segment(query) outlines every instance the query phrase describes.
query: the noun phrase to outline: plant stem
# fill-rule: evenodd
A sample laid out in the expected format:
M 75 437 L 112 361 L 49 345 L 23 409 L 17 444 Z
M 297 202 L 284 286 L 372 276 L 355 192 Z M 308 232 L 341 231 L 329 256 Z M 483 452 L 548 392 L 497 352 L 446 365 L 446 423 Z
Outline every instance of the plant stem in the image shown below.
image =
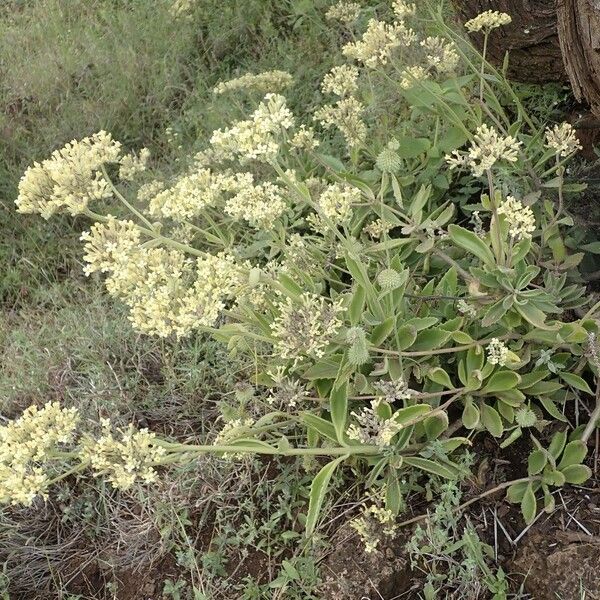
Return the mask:
M 459 352 L 478 346 L 489 344 L 493 339 L 504 340 L 517 339 L 519 336 L 512 334 L 505 334 L 507 335 L 476 341 L 470 344 L 435 350 L 405 352 L 389 350 L 375 347 L 370 347 L 370 350 L 379 353 L 388 355 L 408 357 L 414 357 L 429 356 L 435 354 L 445 354 Z
M 596 378 L 596 405 L 585 428 L 581 437 L 581 439 L 584 443 L 588 443 L 587 442 L 596 428 L 598 420 L 600 419 L 600 376 Z
M 500 484 L 459 505 L 452 510 L 452 512 L 458 512 L 486 497 L 492 495 L 509 487 L 514 484 L 537 481 L 540 477 L 525 477 Z M 400 523 L 397 527 L 403 527 L 429 519 L 431 514 L 425 513 Z

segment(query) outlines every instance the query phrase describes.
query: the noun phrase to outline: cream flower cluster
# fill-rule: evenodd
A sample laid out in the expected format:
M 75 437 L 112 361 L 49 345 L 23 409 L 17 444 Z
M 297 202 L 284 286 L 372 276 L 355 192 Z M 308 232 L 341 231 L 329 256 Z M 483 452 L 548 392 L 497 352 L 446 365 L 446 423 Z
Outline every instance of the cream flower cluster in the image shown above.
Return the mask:
M 393 11 L 395 15 L 399 20 L 403 20 L 408 17 L 415 15 L 416 11 L 416 5 L 413 3 L 408 3 L 403 0 L 395 0 L 392 4 Z
M 481 13 L 472 19 L 467 21 L 465 24 L 465 28 L 470 32 L 487 31 L 512 23 L 512 17 L 506 13 L 490 10 L 488 10 Z
M 358 80 L 359 71 L 357 67 L 353 65 L 340 65 L 332 68 L 324 77 L 321 86 L 322 93 L 330 93 L 342 97 L 353 94 L 358 89 L 357 78 Z
M 249 90 L 264 93 L 278 91 L 282 91 L 288 87 L 293 83 L 293 78 L 291 74 L 285 71 L 279 70 L 274 70 L 256 74 L 248 73 L 240 77 L 219 83 L 213 90 L 213 93 L 220 95 L 228 92 L 242 90 Z
M 496 365 L 503 366 L 507 363 L 509 356 L 509 350 L 505 344 L 497 338 L 493 338 L 490 342 L 487 347 L 487 359 L 490 364 Z
M 401 74 L 399 84 L 402 89 L 411 89 L 417 82 L 426 80 L 430 77 L 427 69 L 420 65 L 414 65 L 404 69 Z
M 150 152 L 147 148 L 143 148 L 137 156 L 134 154 L 127 154 L 121 158 L 119 172 L 119 177 L 121 180 L 132 181 L 141 173 L 146 170 L 148 161 L 150 157 Z
M 367 25 L 367 29 L 360 40 L 346 44 L 342 49 L 344 56 L 358 61 L 370 68 L 374 68 L 387 64 L 395 49 L 409 46 L 416 41 L 416 34 L 401 21 L 390 24 L 372 18 Z
M 348 222 L 352 215 L 352 205 L 360 202 L 361 198 L 361 193 L 359 189 L 348 184 L 333 183 L 327 186 L 320 195 L 317 202 L 319 212 L 327 221 L 337 225 L 343 224 Z
M 215 256 L 208 254 L 193 261 L 180 251 L 154 247 L 144 247 L 140 245 L 139 231 L 131 221 L 120 221 L 111 216 L 106 223 L 97 223 L 81 237 L 85 242 L 86 274 L 99 271 L 108 273 L 106 287 L 110 294 L 120 298 L 130 309 L 129 317 L 134 327 L 147 334 L 166 337 L 172 334 L 182 337 L 203 326 L 214 326 L 227 300 L 234 297 L 243 280 L 242 269 L 229 254 L 222 253 Z
M 340 330 L 342 323 L 339 316 L 343 309 L 341 301 L 330 302 L 323 297 L 306 291 L 297 300 L 287 297 L 277 303 L 276 308 L 278 313 L 271 324 L 272 335 L 275 341 L 274 346 L 275 353 L 283 359 L 293 359 L 297 362 L 302 356 L 321 358 L 333 338 Z
M 340 100 L 334 105 L 326 105 L 315 111 L 314 118 L 326 129 L 336 126 L 344 136 L 348 147 L 352 148 L 357 146 L 364 142 L 367 133 L 367 129 L 362 117 L 365 108 L 361 102 L 353 97 L 347 97 Z
M 269 182 L 256 185 L 246 185 L 234 196 L 225 202 L 225 212 L 236 220 L 245 220 L 253 227 L 259 229 L 273 229 L 275 221 L 281 217 L 287 206 L 282 194 L 282 188 Z
M 156 481 L 157 475 L 153 466 L 159 463 L 165 452 L 164 448 L 155 445 L 155 434 L 143 429 L 136 431 L 132 425 L 120 433 L 120 439 L 114 437 L 111 427 L 110 420 L 102 419 L 102 434 L 98 439 L 89 438 L 82 443 L 81 460 L 88 462 L 96 475 L 102 475 L 106 477 L 113 487 L 124 490 L 128 489 L 138 480 L 148 483 Z
M 150 199 L 148 207 L 149 213 L 157 218 L 165 217 L 177 220 L 188 220 L 201 216 L 206 208 L 215 206 L 223 197 L 226 192 L 236 192 L 252 184 L 253 178 L 250 173 L 216 173 L 207 168 L 202 168 L 193 171 L 177 179 L 174 185 L 159 192 Z
M 545 135 L 546 139 L 546 147 L 552 149 L 560 157 L 566 157 L 575 152 L 583 148 L 577 137 L 575 129 L 571 124 L 565 122 L 559 125 L 556 125 L 552 128 L 548 128 Z
M 140 242 L 140 231 L 131 220 L 123 221 L 109 214 L 105 222 L 92 225 L 89 231 L 82 233 L 80 239 L 85 242 L 84 247 L 84 259 L 88 264 L 83 268 L 86 276 L 96 272 L 111 272 L 119 268 L 119 265 L 126 265 L 133 252 L 138 249 Z
M 518 160 L 518 154 L 521 143 L 511 136 L 501 136 L 495 128 L 482 124 L 477 130 L 470 147 L 466 153 L 454 150 L 452 154 L 445 157 L 451 169 L 463 166 L 469 167 L 475 177 L 479 177 L 492 168 L 498 161 L 502 160 L 513 163 Z
M 216 437 L 213 443 L 215 445 L 226 445 L 239 438 L 246 436 L 254 424 L 254 420 L 251 418 L 238 418 L 226 422 L 224 426 Z
M 280 138 L 283 133 L 294 126 L 294 118 L 291 112 L 287 107 L 285 98 L 277 94 L 267 94 L 262 102 L 248 120 L 237 121 L 229 128 L 213 132 L 210 142 L 217 156 L 223 160 L 237 159 L 242 161 L 255 160 L 268 161 L 273 159 L 279 153 Z
M 58 403 L 49 402 L 41 408 L 34 406 L 27 408 L 19 418 L 0 428 L 0 503 L 6 503 L 31 505 L 36 496 L 44 494 L 50 480 L 47 470 L 47 463 L 51 452 L 57 448 L 59 444 L 66 444 L 73 441 L 75 431 L 79 417 L 76 409 L 62 409 Z
M 364 227 L 363 230 L 366 234 L 375 239 L 379 239 L 386 234 L 392 229 L 392 226 L 388 223 L 380 218 L 379 218 Z
M 292 137 L 290 141 L 290 145 L 293 149 L 301 151 L 308 151 L 316 149 L 321 144 L 316 138 L 314 129 L 303 124 L 301 124 Z
M 446 42 L 443 38 L 431 36 L 421 41 L 420 45 L 426 52 L 426 61 L 429 67 L 435 68 L 438 73 L 451 73 L 455 71 L 460 61 L 460 57 L 453 44 Z
M 355 440 L 367 445 L 389 446 L 394 436 L 402 429 L 402 425 L 392 418 L 386 419 L 380 417 L 376 411 L 381 401 L 379 398 L 371 401 L 371 407 L 364 407 L 358 412 L 353 411 L 351 414 L 355 419 L 357 423 L 351 423 L 347 429 L 346 434 L 351 440 Z
M 531 208 L 522 204 L 522 202 L 511 196 L 507 196 L 506 200 L 500 205 L 497 211 L 500 214 L 504 215 L 508 224 L 510 236 L 516 239 L 530 238 L 536 227 L 534 214 Z
M 349 24 L 357 20 L 361 11 L 361 5 L 356 2 L 349 2 L 345 0 L 339 0 L 336 4 L 332 5 L 327 11 L 325 15 L 328 20 L 334 20 L 339 21 L 345 24 Z
M 16 203 L 18 211 L 22 213 L 39 213 L 46 219 L 65 208 L 72 216 L 82 213 L 91 201 L 104 199 L 112 196 L 108 183 L 99 171 L 104 163 L 119 162 L 121 155 L 121 144 L 113 140 L 110 134 L 101 131 L 79 141 L 74 140 L 52 153 L 51 157 L 28 168 L 21 179 L 18 188 L 19 193 Z
M 364 545 L 365 552 L 369 554 L 374 553 L 377 549 L 381 540 L 381 534 L 392 537 L 396 534 L 398 527 L 394 513 L 390 510 L 378 505 L 374 504 L 362 509 L 362 515 L 354 519 L 350 522 L 350 526 L 356 531 Z

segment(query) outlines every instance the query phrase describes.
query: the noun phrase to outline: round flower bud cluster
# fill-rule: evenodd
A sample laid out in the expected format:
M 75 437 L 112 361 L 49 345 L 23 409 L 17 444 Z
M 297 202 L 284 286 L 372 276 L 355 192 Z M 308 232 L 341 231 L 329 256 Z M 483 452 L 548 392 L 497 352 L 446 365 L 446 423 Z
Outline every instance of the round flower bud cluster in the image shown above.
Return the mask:
M 128 154 L 123 156 L 120 161 L 119 176 L 120 180 L 130 181 L 134 180 L 138 175 L 146 170 L 148 161 L 150 157 L 150 152 L 147 148 L 143 148 L 137 156 L 134 154 Z
M 349 24 L 357 20 L 360 14 L 361 8 L 361 4 L 354 2 L 349 2 L 345 0 L 339 0 L 336 4 L 332 5 L 327 11 L 325 15 L 326 19 L 331 20 L 339 21 L 345 24 Z
M 509 356 L 509 350 L 505 344 L 497 338 L 493 338 L 490 342 L 487 347 L 487 359 L 489 363 L 494 365 L 505 366 Z
M 88 462 L 96 475 L 102 475 L 106 477 L 113 487 L 123 490 L 129 489 L 138 479 L 147 484 L 156 481 L 157 475 L 153 466 L 159 463 L 165 452 L 164 448 L 154 444 L 155 434 L 143 429 L 136 431 L 132 425 L 120 433 L 120 440 L 114 436 L 108 419 L 102 419 L 102 434 L 98 439 L 89 438 L 83 441 L 81 456 L 82 461 Z
M 386 268 L 380 272 L 377 276 L 377 281 L 381 288 L 386 291 L 390 291 L 395 289 L 401 286 L 405 281 L 405 279 L 399 272 L 392 268 Z
M 507 196 L 506 200 L 500 205 L 497 211 L 500 214 L 504 215 L 508 224 L 510 236 L 516 239 L 530 238 L 536 227 L 534 214 L 531 208 L 522 204 L 522 202 L 511 196 Z
M 264 72 L 257 74 L 248 73 L 240 77 L 223 82 L 218 83 L 213 90 L 213 93 L 220 95 L 228 92 L 242 90 L 266 93 L 270 91 L 282 91 L 293 83 L 293 78 L 291 74 L 287 72 L 278 70 Z
M 350 95 L 358 89 L 357 78 L 358 80 L 359 71 L 357 67 L 352 65 L 344 65 L 333 67 L 324 77 L 321 86 L 322 93 L 330 93 L 342 97 Z
M 498 11 L 488 10 L 481 13 L 472 19 L 467 21 L 465 24 L 465 28 L 471 33 L 480 31 L 484 31 L 488 32 L 492 30 L 511 23 L 512 19 L 510 15 Z
M 326 105 L 315 111 L 314 117 L 325 129 L 329 129 L 335 126 L 340 130 L 344 137 L 349 148 L 355 147 L 361 144 L 366 138 L 367 129 L 362 117 L 365 107 L 360 101 L 353 97 L 341 98 L 335 105 Z
M 344 56 L 358 61 L 370 68 L 374 68 L 387 64 L 396 48 L 410 46 L 416 39 L 416 33 L 411 29 L 406 27 L 401 21 L 390 24 L 372 18 L 367 25 L 367 29 L 360 40 L 346 44 L 342 49 Z
M 451 73 L 455 71 L 459 63 L 460 57 L 453 44 L 447 42 L 439 37 L 428 37 L 419 44 L 426 50 L 426 61 L 429 67 L 435 68 L 438 73 Z
M 574 127 L 570 124 L 566 122 L 546 130 L 546 147 L 552 149 L 560 157 L 564 158 L 577 151 L 583 148 L 577 137 Z
M 113 140 L 110 134 L 101 131 L 79 141 L 74 140 L 52 153 L 51 157 L 28 168 L 21 179 L 18 188 L 19 193 L 16 203 L 18 211 L 22 213 L 39 213 L 46 219 L 64 208 L 73 216 L 84 212 L 90 202 L 107 198 L 111 196 L 109 185 L 102 175 L 101 168 L 105 163 L 119 162 L 121 153 L 121 144 Z
M 342 323 L 338 315 L 344 310 L 340 301 L 330 302 L 325 298 L 305 291 L 297 300 L 287 297 L 276 304 L 277 313 L 271 325 L 275 353 L 283 359 L 293 359 L 296 363 L 304 356 L 318 359 L 323 356 L 327 347 L 340 330 Z
M 368 345 L 365 331 L 360 327 L 351 327 L 346 334 L 346 339 L 350 347 L 348 351 L 348 359 L 351 364 L 356 365 L 361 365 L 366 363 L 369 359 Z
M 245 220 L 253 227 L 259 229 L 273 229 L 276 220 L 283 214 L 287 207 L 286 203 L 283 197 L 281 188 L 269 182 L 256 185 L 248 185 L 244 187 L 234 196 L 225 203 L 225 212 L 236 220 Z
M 524 406 L 515 411 L 515 420 L 517 424 L 521 427 L 531 427 L 535 426 L 538 420 L 536 413 L 528 406 Z
M 294 126 L 294 117 L 286 105 L 286 100 L 283 96 L 271 93 L 266 95 L 263 101 L 248 120 L 237 121 L 230 128 L 214 131 L 210 141 L 216 156 L 222 160 L 228 160 L 237 159 L 243 162 L 250 160 L 270 161 L 279 153 L 280 136 L 287 130 Z
M 5 503 L 31 505 L 35 497 L 44 494 L 50 480 L 47 470 L 50 454 L 58 445 L 72 442 L 79 417 L 76 409 L 62 409 L 58 403 L 49 402 L 40 409 L 35 406 L 28 407 L 19 418 L 0 428 L 0 503 Z
M 392 139 L 382 151 L 378 155 L 375 163 L 377 168 L 383 173 L 392 173 L 398 171 L 402 165 L 402 161 L 397 152 L 399 147 L 399 143 L 396 139 Z
M 503 160 L 513 163 L 517 161 L 519 148 L 522 144 L 510 135 L 502 137 L 495 128 L 482 124 L 477 130 L 470 147 L 467 153 L 455 150 L 452 154 L 445 157 L 451 169 L 464 166 L 469 167 L 475 177 L 479 177 L 492 168 L 498 161 Z

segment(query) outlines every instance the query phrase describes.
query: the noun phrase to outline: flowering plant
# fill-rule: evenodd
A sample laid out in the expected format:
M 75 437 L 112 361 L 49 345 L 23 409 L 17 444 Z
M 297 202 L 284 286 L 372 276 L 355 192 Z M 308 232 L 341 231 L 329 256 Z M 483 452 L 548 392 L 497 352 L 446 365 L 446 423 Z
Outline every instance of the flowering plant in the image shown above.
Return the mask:
M 327 14 L 353 37 L 341 50 L 348 63 L 337 66 L 322 80 L 322 92 L 335 98 L 309 115 L 293 115 L 283 95 L 269 91 L 251 114 L 212 134 L 206 148 L 190 159 L 187 169 L 173 180 L 157 180 L 150 174 L 148 153 L 128 154 L 105 131 L 71 144 L 26 171 L 19 188 L 18 210 L 48 216 L 60 211 L 87 216 L 95 222 L 84 234 L 86 273 L 104 272 L 107 291 L 129 306 L 132 325 L 147 334 L 166 337 L 208 332 L 256 362 L 252 385 L 266 401 L 260 414 L 230 421 L 214 445 L 174 444 L 131 429 L 118 442 L 108 430 L 96 442 L 83 442 L 73 455 L 118 486 L 157 476 L 150 466 L 193 459 L 198 453 L 251 453 L 330 457 L 314 478 L 306 524 L 308 535 L 315 530 L 324 493 L 335 470 L 346 464 L 370 470 L 365 483 L 376 505 L 366 512 L 387 523 L 401 511 L 414 479 L 423 475 L 457 479 L 465 469 L 451 455 L 486 431 L 505 447 L 527 432 L 534 446 L 528 476 L 509 487 L 509 499 L 521 502 L 527 521 L 535 517 L 539 490 L 550 504 L 549 486 L 584 482 L 590 470 L 581 463 L 600 410 L 592 408 L 589 423 L 555 436 L 547 450 L 536 438 L 551 421 L 572 425 L 569 408 L 576 398 L 594 397 L 587 381 L 598 375 L 596 306 L 589 307 L 577 268 L 583 254 L 570 252 L 564 236 L 572 222 L 564 210 L 563 196 L 580 188 L 565 181 L 565 164 L 580 146 L 570 124 L 549 128 L 528 115 L 505 78 L 433 12 L 426 26 L 438 35 L 419 36 L 414 6 L 395 0 L 388 20 L 370 18 L 362 35 L 359 5 L 338 6 Z M 279 71 L 219 84 L 215 93 L 233 92 L 243 86 L 291 85 L 291 77 Z M 22 479 L 23 492 L 2 491 L 4 499 L 27 500 L 46 483 Z M 488 33 L 507 22 L 507 16 L 488 15 L 469 25 Z M 15 470 L 6 454 L 2 468 Z

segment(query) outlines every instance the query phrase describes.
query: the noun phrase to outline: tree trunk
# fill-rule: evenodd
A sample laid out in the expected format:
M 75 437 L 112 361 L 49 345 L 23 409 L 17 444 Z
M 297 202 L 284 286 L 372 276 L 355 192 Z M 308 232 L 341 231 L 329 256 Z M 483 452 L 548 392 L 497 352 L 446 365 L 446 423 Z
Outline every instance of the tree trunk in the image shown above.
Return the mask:
M 507 51 L 509 54 L 509 76 L 518 81 L 535 83 L 556 82 L 568 82 L 557 31 L 557 11 L 554 0 L 454 0 L 455 7 L 460 18 L 463 22 L 472 18 L 486 10 L 497 10 L 511 15 L 512 23 L 492 31 L 488 44 L 488 57 L 491 62 L 501 66 Z M 473 39 L 481 48 L 482 34 L 473 34 Z M 578 0 L 558 0 L 570 4 L 576 4 Z
M 600 116 L 600 0 L 557 0 L 558 32 L 566 69 L 574 94 L 578 101 L 587 101 L 596 116 Z

